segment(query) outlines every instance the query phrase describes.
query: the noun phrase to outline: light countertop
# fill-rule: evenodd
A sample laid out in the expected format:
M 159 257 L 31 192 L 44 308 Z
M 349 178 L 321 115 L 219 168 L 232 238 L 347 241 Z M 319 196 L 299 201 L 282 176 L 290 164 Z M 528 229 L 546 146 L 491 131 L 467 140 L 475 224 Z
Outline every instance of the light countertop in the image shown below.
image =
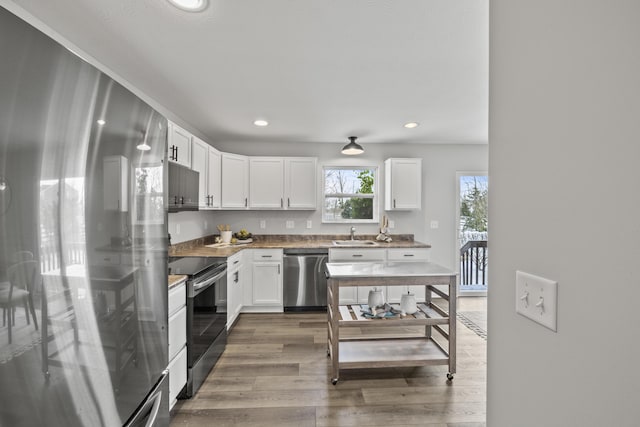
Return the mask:
M 449 269 L 432 262 L 359 262 L 357 263 L 326 263 L 326 269 L 330 278 L 338 279 L 343 278 L 359 278 L 398 277 L 418 277 L 441 276 L 451 276 L 457 274 Z
M 170 290 L 172 288 L 187 280 L 187 276 L 185 275 L 169 275 L 168 278 L 168 286 Z

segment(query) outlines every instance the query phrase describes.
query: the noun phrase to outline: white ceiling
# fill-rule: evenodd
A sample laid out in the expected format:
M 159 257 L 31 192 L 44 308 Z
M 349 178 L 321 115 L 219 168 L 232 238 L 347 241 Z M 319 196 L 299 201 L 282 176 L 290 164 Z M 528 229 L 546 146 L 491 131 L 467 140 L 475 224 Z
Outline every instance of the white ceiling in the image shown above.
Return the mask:
M 160 104 L 215 145 L 215 141 L 346 142 L 349 135 L 359 136 L 358 142 L 487 143 L 488 125 L 488 0 L 213 0 L 204 12 L 196 14 L 180 11 L 164 0 L 15 0 L 19 5 Z M 252 124 L 257 117 L 269 120 L 270 126 L 261 129 Z M 420 122 L 418 129 L 404 129 L 403 124 L 410 121 Z

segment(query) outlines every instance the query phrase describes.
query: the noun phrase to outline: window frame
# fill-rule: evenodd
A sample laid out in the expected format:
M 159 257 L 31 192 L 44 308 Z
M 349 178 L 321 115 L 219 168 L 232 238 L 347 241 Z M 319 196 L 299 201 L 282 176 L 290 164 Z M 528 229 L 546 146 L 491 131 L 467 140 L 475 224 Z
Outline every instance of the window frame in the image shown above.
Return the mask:
M 331 224 L 375 224 L 379 223 L 380 178 L 379 167 L 376 165 L 324 165 L 322 168 L 322 210 L 321 215 L 322 223 Z M 356 171 L 369 170 L 373 171 L 373 177 L 374 181 L 373 188 L 373 193 L 369 194 L 357 193 L 326 193 L 327 175 L 327 170 L 347 170 Z M 373 199 L 372 211 L 373 219 L 335 219 L 331 220 L 325 218 L 326 198 L 337 198 L 335 197 L 350 198 Z

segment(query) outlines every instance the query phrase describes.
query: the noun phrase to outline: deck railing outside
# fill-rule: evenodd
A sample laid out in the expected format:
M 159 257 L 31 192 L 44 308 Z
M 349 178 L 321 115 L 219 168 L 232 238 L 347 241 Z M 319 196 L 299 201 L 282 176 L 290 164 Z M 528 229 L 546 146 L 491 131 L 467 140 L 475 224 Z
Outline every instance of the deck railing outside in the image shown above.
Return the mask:
M 461 286 L 478 285 L 482 285 L 486 286 L 487 282 L 487 267 L 488 263 L 487 240 L 469 240 L 460 248 L 461 270 L 460 278 L 461 282 Z

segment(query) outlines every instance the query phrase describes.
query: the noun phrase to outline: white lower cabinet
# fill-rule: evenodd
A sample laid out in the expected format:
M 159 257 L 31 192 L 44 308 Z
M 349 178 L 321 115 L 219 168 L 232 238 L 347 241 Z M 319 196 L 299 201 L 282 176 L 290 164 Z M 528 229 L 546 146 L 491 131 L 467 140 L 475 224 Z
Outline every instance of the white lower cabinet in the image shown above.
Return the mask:
M 169 394 L 170 408 L 173 408 L 176 402 L 178 395 L 187 382 L 187 349 L 185 345 L 180 351 L 169 363 Z
M 253 288 L 252 299 L 253 306 L 270 306 L 283 307 L 283 287 L 282 267 L 283 254 L 282 250 L 253 250 L 252 280 Z
M 405 249 L 397 248 L 392 248 L 387 250 L 387 260 L 390 262 L 423 262 L 429 260 L 429 248 L 409 248 Z M 417 302 L 423 302 L 426 298 L 426 290 L 424 286 L 396 286 L 388 288 L 388 293 L 387 302 L 392 303 L 401 303 L 401 295 L 410 292 L 415 295 Z
M 228 258 L 227 263 L 228 268 L 227 273 L 227 287 L 226 292 L 227 314 L 227 331 L 231 330 L 242 308 L 243 304 L 244 272 L 243 269 L 243 251 L 241 251 Z
M 176 402 L 178 394 L 186 384 L 187 380 L 187 358 L 186 343 L 187 339 L 186 335 L 187 321 L 186 296 L 186 283 L 183 282 L 169 290 L 168 301 L 168 339 L 169 399 L 171 409 Z
M 243 251 L 245 254 L 245 268 L 246 270 L 244 286 L 244 294 L 243 298 L 244 304 L 241 311 L 254 313 L 265 312 L 283 312 L 283 253 L 282 249 L 253 249 Z
M 386 259 L 386 249 L 381 248 L 361 249 L 355 249 L 331 248 L 329 251 L 329 262 L 384 262 Z M 367 304 L 369 291 L 375 289 L 372 287 L 343 287 L 340 289 L 339 302 L 340 305 L 353 304 Z M 384 286 L 377 288 L 382 290 L 385 301 L 387 297 L 387 288 Z

